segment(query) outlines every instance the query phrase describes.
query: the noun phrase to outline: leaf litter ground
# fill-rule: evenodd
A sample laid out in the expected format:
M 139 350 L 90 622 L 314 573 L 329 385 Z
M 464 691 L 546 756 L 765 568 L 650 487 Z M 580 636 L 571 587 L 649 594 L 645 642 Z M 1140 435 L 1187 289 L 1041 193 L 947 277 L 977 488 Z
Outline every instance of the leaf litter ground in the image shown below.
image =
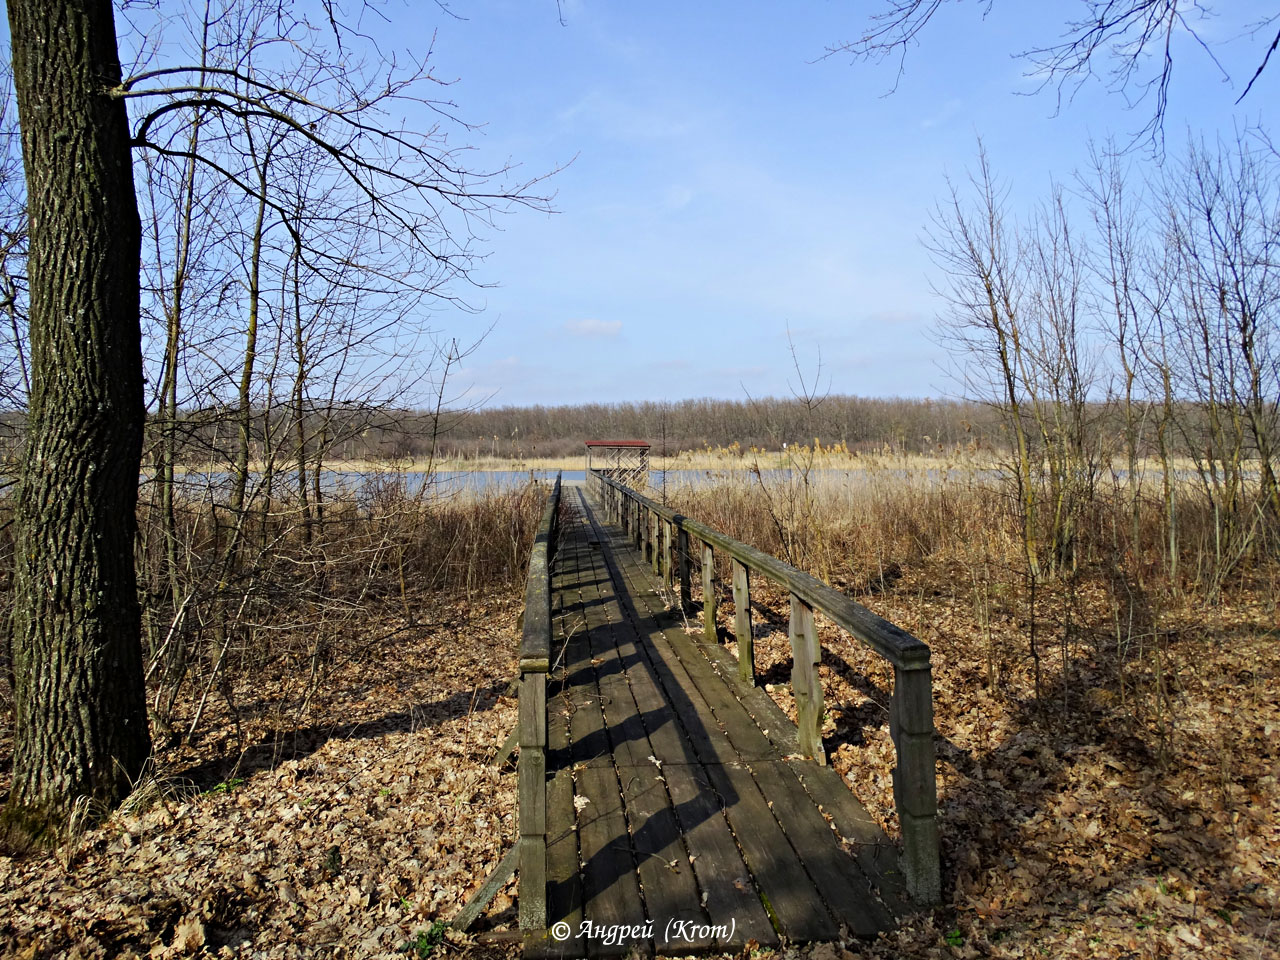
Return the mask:
M 453 916 L 494 867 L 515 835 L 515 779 L 487 763 L 516 721 L 516 699 L 506 693 L 515 668 L 517 603 L 500 595 L 472 602 L 423 601 L 431 619 L 386 636 L 391 617 L 368 628 L 384 638 L 354 652 L 328 675 L 299 717 L 297 669 L 267 668 L 237 689 L 240 736 L 224 701 L 209 719 L 195 748 L 168 746 L 158 749 L 156 775 L 165 796 L 143 811 L 118 814 L 55 853 L 0 859 L 0 954 L 9 958 L 130 956 L 403 957 L 402 948 L 439 919 Z M 438 949 L 467 954 L 486 952 L 469 939 L 451 935 Z M 500 893 L 491 913 L 510 912 L 515 885 Z M 4 729 L 0 757 L 7 778 L 9 730 Z

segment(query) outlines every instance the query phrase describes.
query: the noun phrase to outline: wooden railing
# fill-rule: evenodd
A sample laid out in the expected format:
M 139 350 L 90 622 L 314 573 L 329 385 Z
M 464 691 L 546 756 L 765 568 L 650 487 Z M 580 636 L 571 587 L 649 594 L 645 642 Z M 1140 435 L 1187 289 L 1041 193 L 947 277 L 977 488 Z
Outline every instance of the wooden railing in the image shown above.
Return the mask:
M 704 642 L 717 643 L 716 616 L 715 550 L 730 557 L 740 679 L 754 683 L 755 675 L 750 593 L 752 576 L 762 576 L 788 589 L 790 596 L 790 638 L 793 655 L 792 689 L 796 705 L 799 744 L 805 755 L 825 764 L 821 735 L 823 692 L 818 672 L 821 650 L 814 620 L 815 610 L 886 659 L 893 666 L 894 676 L 889 728 L 898 758 L 893 774 L 895 803 L 902 830 L 902 868 L 909 892 L 918 903 L 933 904 L 941 899 L 930 650 L 927 645 L 811 575 L 649 499 L 593 470 L 587 477 L 589 493 L 604 506 L 611 521 L 625 529 L 670 591 L 678 587 L 680 602 L 687 609 L 691 601 L 691 547 L 696 541 L 701 553 Z
M 523 627 L 519 655 L 518 760 L 519 876 L 520 880 L 519 925 L 522 930 L 530 931 L 546 929 L 547 817 L 546 804 L 547 690 L 552 634 L 550 578 L 558 531 L 561 478 L 558 474 L 546 504 L 531 553 L 526 590 Z

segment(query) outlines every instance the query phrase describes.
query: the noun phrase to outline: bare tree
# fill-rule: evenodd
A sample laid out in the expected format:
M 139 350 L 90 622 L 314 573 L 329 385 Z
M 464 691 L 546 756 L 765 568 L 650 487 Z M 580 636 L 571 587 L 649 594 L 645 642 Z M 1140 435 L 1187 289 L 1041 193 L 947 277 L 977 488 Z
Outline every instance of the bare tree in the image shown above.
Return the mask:
M 1029 433 L 1027 366 L 1023 309 L 1026 296 L 1020 237 L 1007 222 L 1002 193 L 994 178 L 985 149 L 979 146 L 978 173 L 970 179 L 976 199 L 971 207 L 953 185 L 948 202 L 939 206 L 928 242 L 932 254 L 949 279 L 939 293 L 950 306 L 942 331 L 943 340 L 958 349 L 959 355 L 973 361 L 963 366 L 959 373 L 969 395 L 993 406 L 999 413 L 1002 425 L 1012 438 L 1015 461 L 1010 475 L 1014 478 L 1024 556 L 1031 575 L 1038 576 L 1040 568 L 1038 537 L 1038 499 L 1033 475 L 1035 455 Z
M 1179 393 L 1196 401 L 1201 417 L 1179 419 L 1179 428 L 1215 517 L 1211 594 L 1230 570 L 1253 549 L 1259 533 L 1280 515 L 1280 491 L 1277 487 L 1275 454 L 1280 396 L 1280 331 L 1277 314 L 1280 296 L 1275 260 L 1280 226 L 1273 168 L 1267 158 L 1241 139 L 1230 145 L 1190 145 L 1185 162 L 1168 177 L 1164 187 L 1164 218 L 1178 319 L 1173 328 Z M 1256 473 L 1258 498 L 1251 493 Z
M 1036 636 L 1036 592 L 1042 565 L 1039 532 L 1040 500 L 1036 475 L 1044 452 L 1036 448 L 1032 432 L 1039 423 L 1044 431 L 1036 380 L 1030 376 L 1032 362 L 1028 312 L 1032 311 L 1023 244 L 1014 227 L 1006 221 L 1003 194 L 995 181 L 986 152 L 979 144 L 978 173 L 970 178 L 975 200 L 967 202 L 953 185 L 948 202 L 939 205 L 928 243 L 933 256 L 948 278 L 940 292 L 950 308 L 942 323 L 941 338 L 956 348 L 962 358 L 959 374 L 970 396 L 992 405 L 1012 440 L 1014 460 L 1008 473 L 1012 483 L 1030 610 L 1029 651 L 1034 662 L 1037 694 L 1040 688 L 1040 657 Z
M 1086 82 L 1103 76 L 1109 89 L 1133 105 L 1150 104 L 1150 116 L 1134 140 L 1150 137 L 1161 144 L 1175 62 L 1174 41 L 1181 33 L 1197 44 L 1226 80 L 1230 78 L 1214 55 L 1215 39 L 1200 26 L 1214 15 L 1214 4 L 1201 0 L 1082 0 L 1083 12 L 1066 20 L 1060 40 L 1018 52 L 1044 87 L 1055 88 L 1060 104 Z M 908 50 L 919 41 L 929 23 L 950 0 L 882 0 L 877 11 L 870 15 L 861 38 L 828 46 L 826 56 L 845 54 L 872 62 L 896 57 L 900 77 Z M 1280 44 L 1280 12 L 1261 13 L 1248 30 L 1263 45 L 1255 68 L 1236 102 L 1247 96 Z M 992 10 L 995 0 L 975 4 L 985 17 Z

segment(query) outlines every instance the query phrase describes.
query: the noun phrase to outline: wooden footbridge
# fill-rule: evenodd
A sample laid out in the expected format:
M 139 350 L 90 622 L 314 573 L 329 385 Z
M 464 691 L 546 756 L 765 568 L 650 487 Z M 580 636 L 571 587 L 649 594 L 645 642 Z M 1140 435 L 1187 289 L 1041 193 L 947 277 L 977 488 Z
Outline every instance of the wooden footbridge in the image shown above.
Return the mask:
M 594 469 L 583 487 L 554 485 L 531 561 L 520 661 L 519 778 L 520 841 L 461 919 L 468 924 L 514 869 L 519 871 L 519 920 L 527 955 L 573 957 L 642 953 L 676 954 L 838 938 L 843 932 L 870 937 L 940 896 L 929 647 L 806 574 L 651 501 Z M 815 609 L 878 651 L 895 666 L 890 724 L 899 759 L 893 782 L 902 834 L 897 843 L 882 831 L 835 772 L 825 765 L 820 731 L 823 708 Z M 750 590 L 753 577 L 768 577 L 791 591 L 792 681 L 800 722 L 793 725 L 754 679 Z M 716 641 L 716 551 L 730 559 L 738 659 Z M 694 566 L 701 566 L 702 603 L 693 604 Z

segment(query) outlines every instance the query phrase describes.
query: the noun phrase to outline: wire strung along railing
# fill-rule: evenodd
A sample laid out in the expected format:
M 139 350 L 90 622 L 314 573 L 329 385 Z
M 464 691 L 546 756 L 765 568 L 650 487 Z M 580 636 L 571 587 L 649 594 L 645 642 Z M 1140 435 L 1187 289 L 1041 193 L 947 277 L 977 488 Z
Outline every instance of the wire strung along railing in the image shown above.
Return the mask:
M 678 588 L 681 607 L 687 611 L 692 604 L 691 548 L 700 551 L 705 643 L 716 643 L 716 550 L 730 558 L 735 636 L 738 644 L 739 674 L 744 682 L 756 682 L 750 596 L 752 576 L 761 576 L 788 589 L 790 596 L 790 638 L 793 656 L 792 686 L 797 712 L 798 740 L 803 753 L 819 763 L 826 763 L 821 734 L 823 691 L 818 672 L 821 650 L 814 619 L 816 610 L 891 663 L 894 675 L 889 727 L 898 760 L 893 775 L 895 804 L 902 833 L 902 869 L 908 890 L 917 903 L 932 904 L 940 901 L 940 871 L 930 647 L 811 575 L 656 502 L 594 470 L 587 475 L 588 488 L 613 523 L 623 528 L 670 592 Z
M 519 927 L 527 932 L 546 928 L 547 811 L 546 807 L 547 687 L 552 636 L 551 601 L 551 573 L 557 539 L 562 476 L 558 474 L 547 501 L 531 554 L 526 590 L 524 620 L 519 654 L 518 763 L 519 874 L 520 880 Z

